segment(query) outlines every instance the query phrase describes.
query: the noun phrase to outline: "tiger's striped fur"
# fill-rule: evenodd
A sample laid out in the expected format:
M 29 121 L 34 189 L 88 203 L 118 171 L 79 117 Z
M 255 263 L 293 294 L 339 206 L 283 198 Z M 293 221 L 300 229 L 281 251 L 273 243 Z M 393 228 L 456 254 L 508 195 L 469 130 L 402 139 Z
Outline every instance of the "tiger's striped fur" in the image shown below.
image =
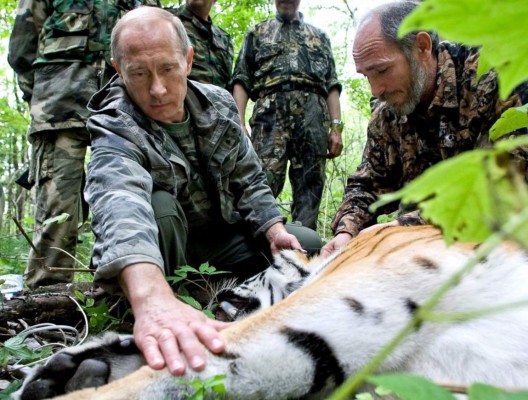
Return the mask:
M 220 290 L 215 296 L 215 301 L 227 316 L 219 315 L 225 320 L 238 320 L 246 317 L 250 314 L 269 307 L 284 299 L 298 289 L 306 285 L 316 278 L 321 271 L 330 263 L 337 253 L 332 257 L 318 262 L 314 259 L 310 261 L 306 255 L 294 250 L 284 250 L 275 256 L 273 264 L 264 271 L 246 280 L 240 285 Z
M 463 266 L 474 253 L 476 245 L 458 244 L 446 247 L 439 231 L 429 226 L 411 227 L 386 227 L 361 235 L 330 260 L 298 258 L 301 264 L 308 263 L 303 269 L 319 271 L 310 282 L 283 300 L 234 324 L 221 333 L 227 344 L 225 353 L 219 355 L 209 354 L 206 369 L 199 373 L 189 370 L 182 379 L 189 380 L 223 374 L 229 399 L 261 399 L 324 398 L 327 393 L 363 366 L 406 325 L 417 309 L 444 282 Z M 517 308 L 456 323 L 423 323 L 383 363 L 379 371 L 402 371 L 424 376 L 438 382 L 468 384 L 476 381 L 509 388 L 526 387 L 528 380 L 528 307 Z M 471 311 L 528 300 L 528 255 L 512 243 L 503 243 L 437 303 L 436 313 L 451 313 Z M 176 379 L 165 370 L 155 371 L 146 366 L 131 374 L 97 389 L 87 389 L 67 395 L 60 399 L 128 399 L 180 399 L 188 388 L 177 384 Z

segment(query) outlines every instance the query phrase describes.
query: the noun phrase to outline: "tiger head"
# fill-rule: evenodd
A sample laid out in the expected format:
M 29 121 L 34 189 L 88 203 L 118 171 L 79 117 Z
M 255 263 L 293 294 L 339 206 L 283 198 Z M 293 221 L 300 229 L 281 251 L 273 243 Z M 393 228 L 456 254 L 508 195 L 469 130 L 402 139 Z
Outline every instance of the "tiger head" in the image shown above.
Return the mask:
M 273 264 L 262 272 L 246 280 L 236 287 L 222 289 L 216 295 L 216 306 L 214 312 L 217 319 L 226 321 L 239 320 L 250 314 L 262 309 L 267 308 L 283 299 L 301 287 L 319 271 L 321 262 L 317 262 L 318 258 L 308 258 L 304 252 L 292 250 L 284 250 L 274 256 Z

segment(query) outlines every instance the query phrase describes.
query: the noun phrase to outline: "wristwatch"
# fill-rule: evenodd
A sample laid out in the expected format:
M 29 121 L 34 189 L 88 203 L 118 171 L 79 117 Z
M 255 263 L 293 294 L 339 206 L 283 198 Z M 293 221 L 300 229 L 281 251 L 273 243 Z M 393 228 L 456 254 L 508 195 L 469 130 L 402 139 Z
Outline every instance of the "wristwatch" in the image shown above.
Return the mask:
M 338 119 L 334 119 L 330 121 L 330 129 L 332 130 L 336 129 L 339 133 L 341 133 L 344 127 L 344 124 L 342 120 Z

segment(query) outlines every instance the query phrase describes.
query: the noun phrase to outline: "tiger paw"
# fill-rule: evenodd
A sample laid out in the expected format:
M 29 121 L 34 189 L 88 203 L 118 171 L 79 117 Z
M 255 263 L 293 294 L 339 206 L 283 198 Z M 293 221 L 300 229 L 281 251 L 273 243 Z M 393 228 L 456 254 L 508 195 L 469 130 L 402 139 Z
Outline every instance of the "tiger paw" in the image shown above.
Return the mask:
M 127 375 L 145 364 L 145 360 L 134 343 L 133 336 L 120 336 L 114 333 L 110 333 L 99 337 L 95 338 L 85 344 L 63 350 L 54 355 L 47 363 L 34 367 L 25 378 L 22 387 L 12 396 L 16 400 L 39 400 L 49 398 L 74 391 L 90 387 L 97 387 Z

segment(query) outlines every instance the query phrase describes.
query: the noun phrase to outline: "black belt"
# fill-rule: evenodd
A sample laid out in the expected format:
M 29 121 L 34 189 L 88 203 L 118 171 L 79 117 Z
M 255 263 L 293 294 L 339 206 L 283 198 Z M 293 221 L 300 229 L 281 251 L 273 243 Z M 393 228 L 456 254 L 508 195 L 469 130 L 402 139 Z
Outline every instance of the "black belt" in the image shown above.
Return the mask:
M 311 92 L 323 96 L 325 99 L 328 95 L 325 90 L 319 87 L 313 86 L 309 86 L 296 83 L 287 83 L 285 84 L 281 84 L 275 85 L 271 87 L 262 89 L 259 93 L 258 97 L 261 98 L 269 95 L 274 93 L 283 92 L 298 91 Z

